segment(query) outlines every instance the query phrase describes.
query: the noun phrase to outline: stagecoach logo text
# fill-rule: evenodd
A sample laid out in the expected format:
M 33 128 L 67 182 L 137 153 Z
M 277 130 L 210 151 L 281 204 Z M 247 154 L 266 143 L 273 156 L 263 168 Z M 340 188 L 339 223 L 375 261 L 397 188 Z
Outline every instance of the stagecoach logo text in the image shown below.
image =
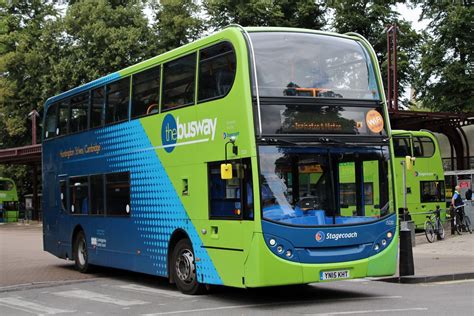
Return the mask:
M 217 123 L 217 118 L 209 119 L 211 118 L 206 118 L 199 121 L 181 122 L 180 121 L 179 117 L 174 118 L 173 114 L 169 114 L 164 117 L 161 132 L 163 148 L 169 153 L 172 152 L 175 146 L 209 141 L 209 138 L 214 141 Z
M 334 240 L 336 241 L 340 239 L 348 239 L 357 238 L 358 235 L 357 232 L 343 233 L 329 233 L 325 234 L 324 232 L 320 231 L 318 231 L 315 236 L 316 241 L 318 242 L 322 242 L 325 240 Z

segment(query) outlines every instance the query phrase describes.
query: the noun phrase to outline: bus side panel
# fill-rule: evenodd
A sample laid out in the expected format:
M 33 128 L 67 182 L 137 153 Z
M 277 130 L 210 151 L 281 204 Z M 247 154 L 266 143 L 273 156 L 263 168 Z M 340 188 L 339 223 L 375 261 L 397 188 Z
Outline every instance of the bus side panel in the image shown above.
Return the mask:
M 167 173 L 139 120 L 114 125 L 101 129 L 57 139 L 51 142 L 46 142 L 44 156 L 50 160 L 56 174 L 63 173 L 68 177 L 82 175 L 90 175 L 114 172 L 130 172 L 130 190 L 131 216 L 110 216 L 74 215 L 68 214 L 58 215 L 57 208 L 51 205 L 45 205 L 49 215 L 45 219 L 45 225 L 51 225 L 57 221 L 58 232 L 55 239 L 47 239 L 45 249 L 61 257 L 65 249 L 71 257 L 73 230 L 78 224 L 85 230 L 88 246 L 91 252 L 91 263 L 121 268 L 163 276 L 167 276 L 167 260 L 168 244 L 172 233 L 177 229 L 183 229 L 188 235 L 192 243 L 196 256 L 201 259 L 197 264 L 198 277 L 206 283 L 221 284 L 222 282 L 206 249 L 202 247 L 202 242 L 177 193 Z M 62 251 L 55 250 L 54 243 L 65 245 Z M 89 151 L 89 147 L 95 147 L 94 151 Z M 59 187 L 58 179 L 55 187 Z

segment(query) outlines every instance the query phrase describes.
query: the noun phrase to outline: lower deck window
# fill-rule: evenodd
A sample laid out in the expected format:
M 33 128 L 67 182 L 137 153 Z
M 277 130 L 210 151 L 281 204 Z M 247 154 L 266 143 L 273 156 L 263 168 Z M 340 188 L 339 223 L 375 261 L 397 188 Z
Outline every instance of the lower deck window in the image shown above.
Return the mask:
M 128 216 L 130 213 L 130 176 L 129 172 L 123 172 L 119 173 L 106 174 L 106 211 L 107 215 L 122 216 Z
M 88 184 L 88 176 L 83 176 L 79 177 L 71 177 L 69 184 L 70 200 L 71 198 L 70 212 L 73 214 L 81 214 L 86 215 L 89 213 Z

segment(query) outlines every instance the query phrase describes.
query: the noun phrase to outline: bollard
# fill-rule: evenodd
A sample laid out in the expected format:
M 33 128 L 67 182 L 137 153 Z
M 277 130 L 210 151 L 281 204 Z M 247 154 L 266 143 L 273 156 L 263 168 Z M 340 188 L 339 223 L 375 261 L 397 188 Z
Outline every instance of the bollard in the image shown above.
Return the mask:
M 407 221 L 400 221 L 400 247 L 399 270 L 399 276 L 405 276 L 414 275 L 414 264 L 412 247 L 411 230 Z

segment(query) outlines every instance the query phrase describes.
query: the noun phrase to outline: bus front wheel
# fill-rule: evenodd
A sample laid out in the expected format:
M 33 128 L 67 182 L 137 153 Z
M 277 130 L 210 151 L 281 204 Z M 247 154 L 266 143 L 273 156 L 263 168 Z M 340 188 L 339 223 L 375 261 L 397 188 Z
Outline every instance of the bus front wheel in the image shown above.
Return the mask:
M 173 251 L 171 271 L 174 280 L 178 289 L 183 293 L 192 295 L 204 293 L 205 287 L 197 281 L 195 258 L 191 242 L 187 239 L 181 239 L 176 245 Z
M 85 273 L 89 271 L 88 253 L 87 245 L 85 235 L 83 231 L 79 231 L 76 236 L 74 242 L 74 254 L 75 266 L 78 271 L 82 273 Z

